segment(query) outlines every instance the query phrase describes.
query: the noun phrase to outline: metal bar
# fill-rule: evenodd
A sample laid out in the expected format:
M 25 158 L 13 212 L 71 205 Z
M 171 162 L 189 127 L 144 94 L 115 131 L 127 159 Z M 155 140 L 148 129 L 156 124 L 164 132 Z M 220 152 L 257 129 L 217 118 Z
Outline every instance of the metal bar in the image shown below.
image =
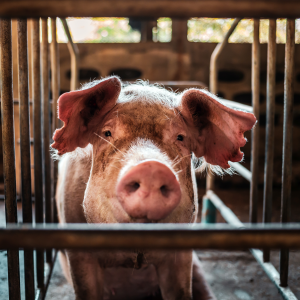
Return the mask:
M 56 260 L 58 251 L 56 250 L 54 254 L 53 260 L 51 263 L 47 263 L 47 268 L 45 278 L 44 289 L 38 289 L 36 295 L 36 300 L 43 300 L 46 298 L 46 294 L 49 286 L 52 275 L 52 274 Z
M 52 39 L 50 52 L 51 54 L 51 70 L 52 78 L 51 76 L 52 88 L 52 132 L 54 133 L 55 129 L 59 127 L 59 120 L 57 114 L 57 101 L 59 97 L 59 68 L 58 49 L 56 29 L 56 18 L 51 18 L 51 25 Z M 57 181 L 58 167 L 58 161 L 53 161 L 52 184 L 52 191 L 53 213 L 53 221 L 57 223 L 57 217 L 55 201 L 55 193 Z
M 42 139 L 41 116 L 41 84 L 40 77 L 41 79 L 40 64 L 40 36 L 39 19 L 32 19 L 32 74 L 33 96 L 33 115 L 34 143 L 34 172 L 35 194 L 35 223 L 43 223 L 43 179 L 42 156 Z M 37 284 L 38 288 L 43 287 L 44 279 L 44 250 L 40 250 L 36 251 L 37 269 Z
M 288 287 L 281 287 L 280 285 L 279 274 L 274 266 L 270 263 L 265 263 L 263 259 L 263 252 L 257 249 L 250 249 L 250 251 L 254 257 L 261 266 L 269 278 L 272 282 L 277 288 L 282 297 L 286 300 L 297 300 L 296 296 L 293 293 Z
M 42 35 L 41 52 L 42 60 L 41 58 L 42 68 L 42 88 L 43 110 L 43 121 L 44 147 L 43 151 L 44 155 L 44 167 L 45 189 L 45 223 L 52 223 L 52 215 L 51 192 L 51 172 L 50 145 L 50 133 L 51 129 L 50 124 L 50 110 L 49 87 L 50 82 L 49 73 L 49 62 L 48 64 L 49 56 L 48 31 L 47 18 L 43 18 L 41 21 Z M 52 250 L 47 250 L 46 255 L 46 259 L 47 263 L 51 263 L 52 259 Z
M 282 179 L 281 209 L 281 222 L 286 223 L 290 221 L 291 186 L 292 176 L 292 140 L 293 118 L 293 99 L 294 89 L 293 85 L 294 75 L 294 64 L 295 42 L 295 19 L 287 19 L 286 36 L 285 61 L 284 107 L 283 141 Z M 281 286 L 286 287 L 288 283 L 288 270 L 289 254 L 288 250 L 282 250 L 280 254 L 280 282 Z
M 4 191 L 5 189 L 5 201 L 6 223 L 17 223 L 16 183 L 15 166 L 15 162 L 14 127 L 13 96 L 12 85 L 12 48 L 11 25 L 11 19 L 0 19 L 0 41 L 1 55 L 0 59 L 1 69 L 1 79 L 2 83 L 1 88 L 1 109 L 2 131 L 3 157 Z M 7 252 L 8 273 L 9 293 L 9 300 L 20 300 L 20 285 L 19 262 L 19 252 L 16 250 L 11 250 Z
M 218 67 L 217 65 L 218 59 L 222 51 L 225 47 L 227 45 L 228 41 L 229 38 L 235 29 L 241 19 L 237 17 L 233 22 L 230 29 L 228 31 L 224 37 L 222 42 L 219 43 L 214 50 L 211 56 L 210 63 L 210 84 L 209 88 L 211 93 L 216 94 L 217 94 L 217 85 Z M 208 171 L 206 179 L 206 190 L 213 190 L 214 188 L 214 179 L 213 174 L 209 171 Z
M 251 182 L 252 175 L 250 171 L 242 165 L 240 163 L 234 162 L 229 162 L 229 165 L 233 168 L 234 168 L 235 171 L 243 177 L 250 182 Z
M 28 77 L 28 55 L 27 32 L 27 19 L 18 19 L 17 27 L 18 33 L 18 63 L 19 79 L 18 83 L 19 87 L 19 96 L 20 102 L 19 106 L 20 114 L 20 142 L 21 164 L 22 201 L 23 223 L 28 223 L 32 224 L 32 202 L 31 185 L 30 138 L 29 98 Z M 33 250 L 25 250 L 24 253 L 25 287 L 25 296 L 26 300 L 33 300 L 35 292 L 34 287 L 34 273 Z
M 245 17 L 251 18 L 256 17 L 270 18 L 299 17 L 300 5 L 299 0 L 287 0 L 283 1 L 273 0 L 195 0 L 161 0 L 157 1 L 149 0 L 103 0 L 99 1 L 93 0 L 62 0 L 58 1 L 48 0 L 39 1 L 33 0 L 1 0 L 0 16 L 5 17 L 67 17 L 71 16 L 76 17 L 155 17 L 162 17 L 167 16 L 173 18 L 207 17 L 220 18 Z
M 65 18 L 61 18 L 61 21 L 63 25 L 66 34 L 68 38 L 68 47 L 71 58 L 71 84 L 70 91 L 78 89 L 79 83 L 79 51 L 76 43 L 74 45 L 71 35 L 67 22 Z
M 259 78 L 260 74 L 260 54 L 259 31 L 259 27 L 260 19 L 254 19 L 254 34 L 252 48 L 252 100 L 253 112 L 258 120 L 255 127 L 252 129 L 251 160 L 251 171 L 252 175 L 250 187 L 250 222 L 255 223 L 257 222 L 257 213 L 258 191 L 258 178 L 259 156 L 259 106 L 260 86 L 260 82 Z
M 235 227 L 229 226 L 212 226 L 197 224 L 112 224 L 106 225 L 76 224 L 65 226 L 52 225 L 42 226 L 10 226 L 7 228 L 0 229 L 0 242 L 1 248 L 17 249 L 21 247 L 26 249 L 31 248 L 42 249 L 46 248 L 65 249 L 167 249 L 227 249 L 270 248 L 278 249 L 283 248 L 287 248 L 300 249 L 300 225 L 281 228 L 281 224 L 278 226 L 248 226 L 243 224 L 240 226 L 238 222 Z
M 279 280 L 279 274 L 273 265 L 269 262 L 265 263 L 263 260 L 263 252 L 257 249 L 250 249 L 250 251 L 254 257 L 264 270 L 266 274 L 276 287 L 281 295 L 285 300 L 297 300 L 297 299 L 291 290 L 287 287 L 281 287 Z M 236 227 L 241 227 L 244 225 L 235 215 L 229 208 L 224 205 L 220 198 L 211 191 L 209 191 L 207 196 L 210 198 L 213 203 L 217 208 L 227 223 Z M 270 225 L 267 225 L 267 228 L 274 226 L 274 224 Z
M 226 221 L 228 223 L 233 226 L 237 227 L 241 227 L 245 226 L 235 215 L 222 201 L 216 194 L 211 191 L 209 191 L 206 193 L 206 197 L 210 199 L 213 204 L 218 210 Z
M 216 208 L 209 198 L 208 199 L 205 195 L 202 200 L 202 208 L 201 223 L 204 224 L 209 224 L 216 223 Z
M 276 19 L 269 19 L 269 30 L 268 53 L 267 76 L 267 110 L 266 129 L 265 152 L 265 160 L 264 183 L 263 222 L 266 223 L 270 223 L 272 216 L 272 196 L 273 174 L 274 148 L 274 132 L 275 128 L 274 124 L 275 106 L 276 68 Z M 266 249 L 263 252 L 264 262 L 270 262 L 270 251 Z

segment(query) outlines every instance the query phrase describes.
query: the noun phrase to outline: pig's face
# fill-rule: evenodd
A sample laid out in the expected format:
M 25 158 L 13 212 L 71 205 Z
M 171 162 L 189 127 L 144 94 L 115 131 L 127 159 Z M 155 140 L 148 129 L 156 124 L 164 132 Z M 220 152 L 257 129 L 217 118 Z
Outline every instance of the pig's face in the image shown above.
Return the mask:
M 64 94 L 59 100 L 59 116 L 65 123 L 64 127 L 55 133 L 53 146 L 61 154 L 72 151 L 77 147 L 85 147 L 89 142 L 92 146 L 92 166 L 83 204 L 87 221 L 95 223 L 136 222 L 174 222 L 186 223 L 194 221 L 197 213 L 197 198 L 192 153 L 199 157 L 204 157 L 208 162 L 225 168 L 229 167 L 228 161 L 241 161 L 242 155 L 239 148 L 245 144 L 243 133 L 254 125 L 255 117 L 251 114 L 234 111 L 222 105 L 205 92 L 198 90 L 190 90 L 178 95 L 157 87 L 138 85 L 131 85 L 121 89 L 119 80 L 113 77 L 101 81 L 89 89 Z

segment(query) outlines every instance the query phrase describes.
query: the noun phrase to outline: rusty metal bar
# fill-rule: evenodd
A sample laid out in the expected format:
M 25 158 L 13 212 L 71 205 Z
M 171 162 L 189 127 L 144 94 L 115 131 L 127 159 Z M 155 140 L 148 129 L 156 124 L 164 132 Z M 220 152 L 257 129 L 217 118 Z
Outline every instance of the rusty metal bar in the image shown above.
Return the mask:
M 60 91 L 59 82 L 59 70 L 58 47 L 57 41 L 56 24 L 56 18 L 51 18 L 51 25 L 52 39 L 50 52 L 51 54 L 51 70 L 52 78 L 51 76 L 52 88 L 52 132 L 54 133 L 55 129 L 59 127 L 59 120 L 57 114 L 57 101 L 59 97 L 59 89 Z M 57 217 L 55 201 L 55 193 L 57 180 L 58 168 L 58 162 L 54 160 L 53 164 L 52 179 L 52 191 L 53 213 L 53 221 L 57 223 Z
M 40 57 L 40 34 L 39 19 L 32 19 L 32 74 L 33 96 L 33 114 L 34 148 L 34 172 L 35 194 L 35 223 L 43 223 L 44 220 L 43 215 L 43 185 L 42 142 L 41 105 L 41 86 Z M 38 288 L 43 287 L 44 281 L 44 250 L 40 250 L 36 251 L 37 269 L 37 284 Z
M 269 29 L 268 52 L 267 75 L 267 108 L 266 129 L 265 152 L 265 160 L 264 183 L 263 222 L 266 223 L 270 223 L 272 216 L 272 196 L 273 174 L 274 150 L 274 136 L 275 126 L 274 124 L 275 106 L 276 68 L 276 19 L 269 19 Z M 266 249 L 263 252 L 264 262 L 270 262 L 270 251 Z
M 41 58 L 42 68 L 42 88 L 43 110 L 43 121 L 44 147 L 43 151 L 44 155 L 44 167 L 45 189 L 45 223 L 52 223 L 52 215 L 51 192 L 51 171 L 50 146 L 50 136 L 51 132 L 50 121 L 50 110 L 49 87 L 50 82 L 49 75 L 49 56 L 48 31 L 47 18 L 43 18 L 41 21 L 42 39 L 41 48 L 41 52 L 42 60 Z M 52 250 L 47 250 L 46 255 L 46 259 L 47 263 L 51 263 L 52 259 Z
M 44 300 L 46 297 L 46 293 L 47 293 L 51 278 L 55 263 L 56 262 L 57 254 L 58 251 L 56 250 L 53 257 L 53 261 L 51 263 L 47 263 L 47 267 L 46 271 L 44 287 L 43 289 L 38 289 L 36 295 L 35 299 L 38 300 Z
M 252 129 L 251 160 L 251 171 L 252 175 L 250 187 L 250 222 L 255 223 L 257 222 L 257 213 L 258 191 L 258 178 L 259 156 L 259 121 L 257 121 L 256 126 Z M 254 34 L 252 48 L 252 100 L 253 112 L 255 116 L 259 119 L 259 106 L 260 86 L 260 82 L 259 78 L 260 74 L 260 54 L 259 31 L 259 27 L 260 19 L 254 19 Z
M 61 21 L 68 39 L 68 47 L 71 58 L 71 81 L 70 90 L 72 91 L 78 89 L 79 85 L 79 51 L 77 45 L 78 44 L 73 43 L 73 42 L 69 28 L 69 27 L 65 18 L 61 18 Z
M 30 138 L 29 98 L 28 77 L 28 55 L 27 32 L 27 19 L 18 19 L 17 27 L 18 33 L 18 62 L 19 72 L 18 76 L 19 94 L 20 126 L 20 142 L 21 164 L 22 201 L 23 223 L 27 223 L 32 224 L 32 202 L 31 185 Z M 34 287 L 34 273 L 33 250 L 24 250 L 24 264 L 25 290 L 26 300 L 33 300 L 35 292 Z
M 287 0 L 283 1 L 273 0 L 213 0 L 215 1 L 207 0 L 162 0 L 158 1 L 148 0 L 103 0 L 99 1 L 91 0 L 62 0 L 58 1 L 48 0 L 39 1 L 33 0 L 1 0 L 0 16 L 5 17 L 69 17 L 67 16 L 79 17 L 163 17 L 167 16 L 173 18 L 207 17 L 220 18 L 244 17 L 251 18 L 255 17 L 274 18 L 299 17 L 300 4 L 298 0 Z
M 281 206 L 281 222 L 286 223 L 290 221 L 291 186 L 292 176 L 292 141 L 293 119 L 293 103 L 294 89 L 293 85 L 294 77 L 294 65 L 295 43 L 295 19 L 287 19 L 286 36 L 285 61 L 285 73 L 284 96 L 284 113 L 283 136 L 283 149 L 282 172 L 282 183 Z M 280 282 L 281 286 L 286 287 L 288 283 L 288 274 L 289 254 L 289 250 L 282 250 L 280 254 Z
M 88 224 L 70 224 L 62 226 L 57 224 L 52 224 L 33 226 L 20 226 L 12 225 L 6 228 L 0 228 L 0 245 L 5 245 L 4 247 L 13 249 L 21 247 L 26 249 L 31 248 L 43 249 L 44 248 L 67 249 L 177 249 L 229 249 L 270 248 L 278 249 L 283 247 L 296 249 L 300 249 L 300 224 L 288 225 L 283 227 L 282 224 L 262 225 L 249 225 L 243 224 L 239 227 L 222 224 L 212 226 L 204 225 L 199 224 Z
M 211 93 L 216 94 L 217 94 L 218 90 L 217 86 L 218 68 L 217 64 L 219 56 L 227 44 L 229 38 L 233 32 L 240 21 L 242 19 L 238 18 L 233 21 L 233 22 L 230 29 L 228 31 L 224 37 L 222 42 L 219 43 L 214 50 L 211 56 L 210 63 L 210 84 L 209 88 Z M 213 190 L 214 188 L 214 178 L 210 170 L 207 174 L 206 181 L 206 190 Z
M 17 214 L 16 191 L 15 158 L 14 131 L 13 92 L 12 88 L 13 84 L 12 75 L 12 46 L 11 23 L 11 19 L 0 19 L 0 38 L 1 58 L 0 56 L 2 86 L 1 87 L 1 109 L 2 131 L 3 157 L 3 170 L 4 178 L 5 200 L 6 223 L 18 223 Z M 9 300 L 20 300 L 20 285 L 19 262 L 19 251 L 15 250 L 9 250 L 7 253 L 8 273 L 9 291 Z
M 250 251 L 254 257 L 264 270 L 266 274 L 276 287 L 281 295 L 285 300 L 297 300 L 297 299 L 291 290 L 287 287 L 281 287 L 280 285 L 279 274 L 273 265 L 269 262 L 265 263 L 263 260 L 263 252 L 260 250 L 251 248 Z M 212 202 L 214 206 L 218 209 L 220 213 L 227 223 L 234 226 L 234 227 L 241 228 L 248 225 L 243 224 L 235 215 L 222 201 L 218 196 L 211 191 L 207 191 L 207 196 Z M 270 228 L 270 225 L 267 225 L 267 228 Z M 275 225 L 272 224 L 271 227 Z

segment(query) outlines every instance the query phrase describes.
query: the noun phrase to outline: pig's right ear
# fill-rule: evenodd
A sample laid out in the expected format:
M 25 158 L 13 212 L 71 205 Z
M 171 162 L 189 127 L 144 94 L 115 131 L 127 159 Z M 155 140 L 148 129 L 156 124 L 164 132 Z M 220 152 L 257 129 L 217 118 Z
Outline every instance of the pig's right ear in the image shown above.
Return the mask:
M 64 122 L 64 126 L 61 128 L 56 130 L 53 137 L 54 143 L 50 146 L 58 150 L 59 155 L 75 150 L 78 147 L 86 147 L 89 142 L 89 137 L 94 127 L 101 124 L 104 117 L 115 105 L 121 90 L 121 81 L 116 77 L 111 77 L 101 81 L 96 85 L 88 89 L 70 92 L 63 94 L 58 100 L 58 117 Z

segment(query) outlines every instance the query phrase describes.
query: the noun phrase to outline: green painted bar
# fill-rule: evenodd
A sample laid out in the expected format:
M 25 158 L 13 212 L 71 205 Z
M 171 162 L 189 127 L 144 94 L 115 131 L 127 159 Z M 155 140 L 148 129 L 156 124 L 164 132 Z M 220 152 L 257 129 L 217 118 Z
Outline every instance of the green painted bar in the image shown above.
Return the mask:
M 201 223 L 203 224 L 207 224 L 216 223 L 216 208 L 209 198 L 208 198 L 204 196 L 202 200 L 202 208 Z

